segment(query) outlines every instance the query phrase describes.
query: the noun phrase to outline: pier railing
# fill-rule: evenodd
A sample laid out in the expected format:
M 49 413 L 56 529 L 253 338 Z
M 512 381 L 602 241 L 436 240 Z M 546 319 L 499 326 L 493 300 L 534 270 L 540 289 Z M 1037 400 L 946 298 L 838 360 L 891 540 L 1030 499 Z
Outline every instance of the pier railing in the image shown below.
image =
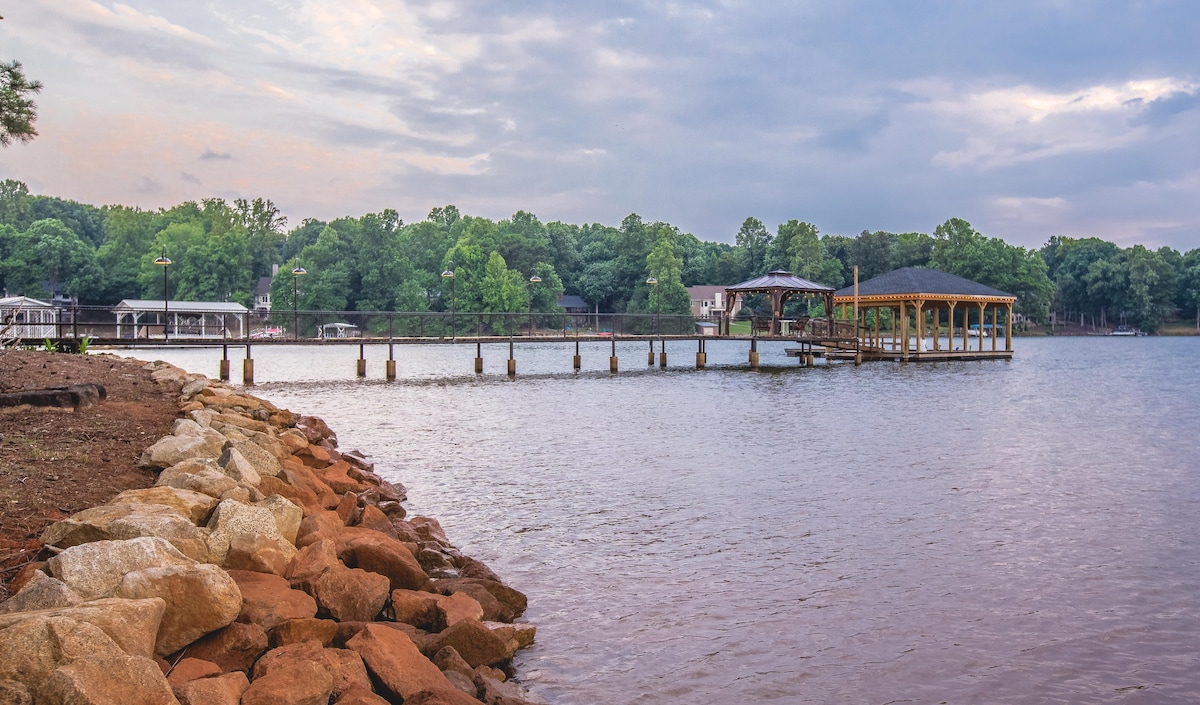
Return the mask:
M 87 338 L 97 342 L 126 341 L 132 344 L 162 341 L 206 343 L 213 342 L 318 341 L 481 338 L 494 337 L 535 338 L 557 338 L 627 336 L 696 336 L 712 330 L 718 319 L 671 314 L 595 313 L 565 312 L 485 313 L 452 311 L 436 312 L 324 311 L 285 310 L 240 312 L 195 310 L 177 311 L 168 304 L 166 310 L 119 311 L 107 306 L 78 306 L 57 308 L 40 313 L 36 320 L 14 320 L 9 328 L 10 336 L 27 344 L 41 343 L 45 339 L 67 341 Z

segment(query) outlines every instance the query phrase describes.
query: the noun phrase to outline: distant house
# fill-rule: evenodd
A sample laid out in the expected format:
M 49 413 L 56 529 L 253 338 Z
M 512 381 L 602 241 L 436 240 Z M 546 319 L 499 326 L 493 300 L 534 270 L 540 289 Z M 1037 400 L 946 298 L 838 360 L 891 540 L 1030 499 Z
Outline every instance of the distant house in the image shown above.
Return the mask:
M 57 337 L 57 325 L 59 318 L 59 310 L 49 303 L 23 296 L 0 298 L 0 338 L 37 339 Z
M 687 289 L 691 303 L 691 314 L 696 317 L 716 317 L 723 314 L 725 307 L 725 286 L 694 286 Z
M 564 308 L 567 313 L 579 314 L 580 313 L 589 313 L 592 309 L 582 298 L 576 295 L 564 295 L 560 297 L 559 305 Z
M 270 312 L 272 305 L 270 291 L 272 277 L 260 277 L 257 284 L 255 294 L 253 308 L 255 312 Z

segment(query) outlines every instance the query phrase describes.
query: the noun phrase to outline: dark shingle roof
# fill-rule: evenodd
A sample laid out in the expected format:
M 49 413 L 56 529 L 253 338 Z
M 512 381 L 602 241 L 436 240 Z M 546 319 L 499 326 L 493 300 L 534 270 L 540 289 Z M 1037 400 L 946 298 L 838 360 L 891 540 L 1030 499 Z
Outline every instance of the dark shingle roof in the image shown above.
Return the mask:
M 940 270 L 916 267 L 905 267 L 859 283 L 858 292 L 860 296 L 879 296 L 913 294 L 934 294 L 1016 298 L 1011 294 Z M 849 297 L 854 295 L 854 286 L 849 286 L 835 292 L 836 297 Z
M 765 275 L 728 287 L 727 291 L 759 291 L 774 288 L 782 288 L 809 291 L 831 292 L 834 288 L 796 276 L 785 270 L 774 270 Z

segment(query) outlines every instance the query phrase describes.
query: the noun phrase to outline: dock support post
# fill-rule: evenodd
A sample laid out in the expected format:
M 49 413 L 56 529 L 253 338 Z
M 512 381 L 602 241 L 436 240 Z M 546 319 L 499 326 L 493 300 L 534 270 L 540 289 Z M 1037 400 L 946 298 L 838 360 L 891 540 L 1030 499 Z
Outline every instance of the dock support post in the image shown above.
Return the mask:
M 665 338 L 661 342 L 661 351 L 659 357 L 659 364 L 660 368 L 667 368 L 667 354 L 665 348 Z
M 223 356 L 219 366 L 219 381 L 228 382 L 230 378 L 230 364 L 228 354 L 228 344 L 223 344 Z
M 615 374 L 618 372 L 618 358 L 616 354 L 615 333 L 611 343 L 610 368 L 610 373 Z
M 396 378 L 396 362 L 394 358 L 394 344 L 389 341 L 389 355 L 386 364 L 385 376 L 387 381 L 394 381 Z
M 514 345 L 512 337 L 510 335 L 509 346 L 509 352 L 508 367 L 507 371 L 509 376 L 515 376 L 516 372 L 516 362 L 514 356 Z
M 812 353 L 810 348 L 810 352 L 806 356 L 806 366 L 810 368 L 815 367 L 815 357 L 813 353 Z
M 573 359 L 573 367 L 576 372 L 581 371 L 581 364 L 580 345 L 578 337 L 575 342 L 575 353 Z
M 759 355 L 756 344 L 756 339 L 752 338 L 751 341 L 751 345 L 749 355 L 749 364 L 752 369 L 758 369 L 759 365 Z
M 362 378 L 366 376 L 365 344 L 360 343 L 360 355 L 356 365 L 356 371 L 357 377 Z
M 243 362 L 243 384 L 251 387 L 254 383 L 254 362 L 251 355 L 251 347 L 248 343 L 246 346 L 246 356 Z
M 647 361 L 648 366 L 653 366 L 655 361 L 654 359 L 655 357 L 654 349 L 653 340 L 649 340 L 648 363 Z
M 702 339 L 698 339 L 698 349 L 696 355 L 696 369 L 703 369 L 706 365 L 705 341 Z
M 481 343 L 477 342 L 476 356 L 474 360 L 474 371 L 477 375 L 483 373 L 483 361 L 481 349 Z

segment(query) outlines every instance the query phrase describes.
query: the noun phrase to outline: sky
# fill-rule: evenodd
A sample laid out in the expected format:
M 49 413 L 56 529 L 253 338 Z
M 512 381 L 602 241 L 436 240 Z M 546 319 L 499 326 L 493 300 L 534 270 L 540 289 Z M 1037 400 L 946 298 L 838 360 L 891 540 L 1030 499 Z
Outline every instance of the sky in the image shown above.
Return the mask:
M 629 213 L 672 224 L 705 240 L 730 242 L 746 217 L 757 217 L 771 229 L 792 218 L 814 223 L 825 234 L 855 235 L 863 231 L 929 232 L 950 217 L 965 218 L 984 234 L 1036 249 L 1054 234 L 1185 250 L 1200 247 L 1200 7 L 1194 0 L 813 1 L 615 1 L 597 2 L 426 0 L 0 0 L 0 60 L 21 60 L 29 78 L 40 80 L 38 139 L 0 150 L 0 177 L 24 180 L 32 192 L 101 205 L 115 203 L 155 209 L 209 197 L 271 199 L 295 226 L 308 216 L 325 220 L 394 208 L 406 222 L 422 221 L 431 208 L 454 203 L 463 213 L 501 220 L 522 209 L 548 221 L 617 225 Z

